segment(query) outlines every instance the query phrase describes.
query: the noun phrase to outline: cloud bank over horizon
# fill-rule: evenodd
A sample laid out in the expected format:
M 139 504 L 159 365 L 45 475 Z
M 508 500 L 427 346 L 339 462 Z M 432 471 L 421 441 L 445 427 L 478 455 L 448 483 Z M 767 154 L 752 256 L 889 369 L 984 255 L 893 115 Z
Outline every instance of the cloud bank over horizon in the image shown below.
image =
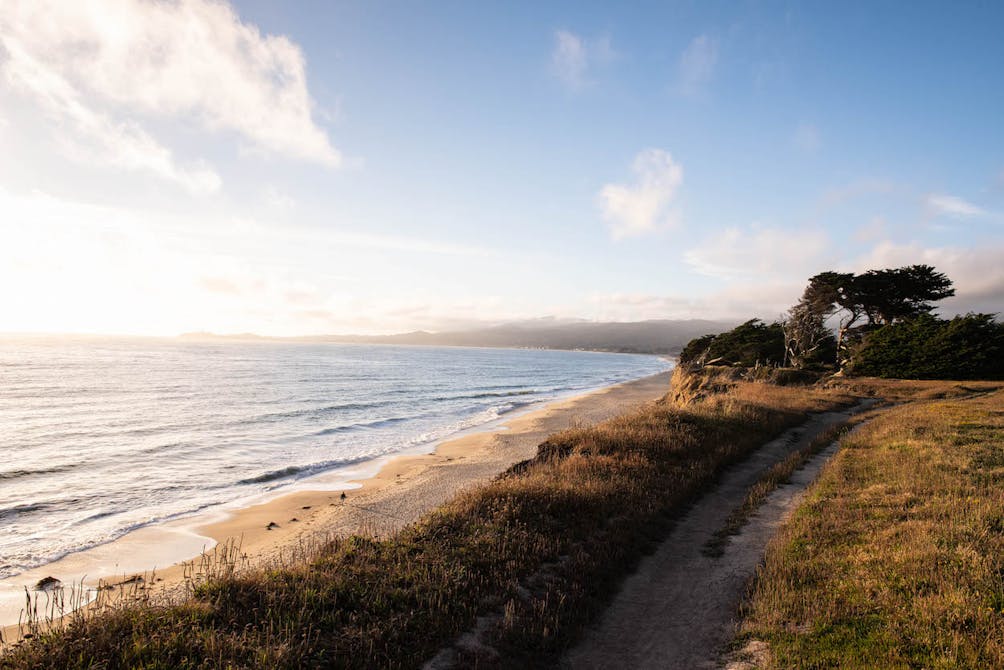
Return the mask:
M 1004 79 L 986 55 L 1004 58 L 1004 46 L 990 28 L 1004 19 L 1001 8 L 920 9 L 908 18 L 889 11 L 842 10 L 816 7 L 784 12 L 752 5 L 713 11 L 700 5 L 654 8 L 645 14 L 573 7 L 461 7 L 419 10 L 401 5 L 311 8 L 220 0 L 99 0 L 83 3 L 13 0 L 0 4 L 0 279 L 13 288 L 0 298 L 0 331 L 173 334 L 185 331 L 256 332 L 263 334 L 379 333 L 476 327 L 543 316 L 596 320 L 776 318 L 798 298 L 809 276 L 825 270 L 855 271 L 927 262 L 954 279 L 957 291 L 943 312 L 1004 312 L 1004 137 L 997 131 Z M 896 30 L 895 39 L 849 41 L 857 24 Z M 948 51 L 928 48 L 946 26 L 965 38 Z

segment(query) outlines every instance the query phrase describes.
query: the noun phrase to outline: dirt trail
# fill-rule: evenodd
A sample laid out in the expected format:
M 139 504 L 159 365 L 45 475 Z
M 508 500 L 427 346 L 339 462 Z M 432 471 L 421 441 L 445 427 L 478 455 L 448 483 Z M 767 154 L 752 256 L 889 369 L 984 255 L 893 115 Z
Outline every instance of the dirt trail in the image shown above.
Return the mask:
M 876 401 L 865 401 L 847 411 L 822 413 L 771 442 L 725 473 L 717 487 L 696 502 L 654 554 L 643 560 L 637 572 L 625 580 L 621 590 L 597 624 L 585 634 L 583 640 L 567 654 L 561 665 L 566 668 L 658 668 L 663 670 L 719 667 L 722 648 L 733 636 L 738 606 L 747 583 L 763 556 L 768 541 L 797 506 L 805 490 L 837 448 L 834 444 L 815 456 L 784 485 L 771 494 L 738 535 L 732 537 L 721 557 L 704 556 L 701 548 L 724 523 L 731 512 L 744 501 L 747 490 L 767 468 L 808 443 L 823 430 L 871 406 Z

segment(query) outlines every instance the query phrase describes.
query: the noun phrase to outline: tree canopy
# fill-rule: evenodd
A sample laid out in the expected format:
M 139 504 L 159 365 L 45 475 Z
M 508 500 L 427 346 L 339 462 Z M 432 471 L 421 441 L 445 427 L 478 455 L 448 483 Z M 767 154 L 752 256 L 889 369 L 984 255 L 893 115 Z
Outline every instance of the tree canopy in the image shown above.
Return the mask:
M 893 269 L 870 270 L 861 274 L 830 272 L 819 273 L 811 278 L 801 301 L 820 313 L 832 313 L 843 310 L 858 318 L 865 317 L 872 325 L 883 325 L 931 311 L 935 307 L 932 303 L 954 295 L 955 291 L 949 278 L 928 265 L 912 265 Z
M 999 379 L 1004 377 L 1004 324 L 997 324 L 991 314 L 970 314 L 945 321 L 925 313 L 917 317 L 884 326 L 870 333 L 855 348 L 846 371 L 855 375 L 920 379 Z
M 821 323 L 832 317 L 837 317 L 837 353 L 840 363 L 846 362 L 848 345 L 872 329 L 929 313 L 935 308 L 933 303 L 955 294 L 950 278 L 927 265 L 912 265 L 899 268 L 872 270 L 859 274 L 828 271 L 811 277 L 801 299 L 793 309 L 793 313 L 804 312 Z
M 766 324 L 758 319 L 751 319 L 732 330 L 718 335 L 706 335 L 691 341 L 680 354 L 680 363 L 701 365 L 708 364 L 735 365 L 752 367 L 758 364 L 782 365 L 784 357 L 784 338 L 780 323 Z
M 835 364 L 849 374 L 907 378 L 944 378 L 951 379 L 1004 378 L 1004 324 L 997 323 L 991 314 L 970 314 L 943 321 L 932 314 L 936 302 L 955 294 L 950 278 L 927 265 L 912 265 L 899 268 L 872 270 L 859 274 L 827 271 L 810 278 L 801 298 L 779 322 L 768 324 L 755 318 L 726 333 L 693 339 L 682 352 L 679 362 L 692 365 L 717 364 L 749 367 L 763 365 L 809 368 Z M 836 339 L 830 327 L 836 325 Z

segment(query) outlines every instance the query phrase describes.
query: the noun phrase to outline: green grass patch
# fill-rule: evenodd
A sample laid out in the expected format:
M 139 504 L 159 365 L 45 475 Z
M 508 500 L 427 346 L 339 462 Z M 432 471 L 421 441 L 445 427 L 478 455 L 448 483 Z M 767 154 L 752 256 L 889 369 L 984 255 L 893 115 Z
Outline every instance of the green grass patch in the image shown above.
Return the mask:
M 741 641 L 767 641 L 769 652 L 759 658 L 759 668 L 1004 668 L 1004 531 L 1004 485 L 1001 455 L 1004 450 L 1004 391 L 971 398 L 910 404 L 887 411 L 848 437 L 792 520 L 772 542 L 746 608 Z

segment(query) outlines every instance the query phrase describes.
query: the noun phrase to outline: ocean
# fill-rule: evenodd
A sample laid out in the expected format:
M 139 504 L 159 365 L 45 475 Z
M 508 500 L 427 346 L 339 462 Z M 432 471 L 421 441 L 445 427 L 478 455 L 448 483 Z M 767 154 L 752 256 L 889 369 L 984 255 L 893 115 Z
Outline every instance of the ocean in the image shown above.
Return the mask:
M 491 423 L 530 406 L 670 369 L 670 362 L 654 356 L 560 351 L 251 342 L 199 343 L 138 339 L 60 340 L 0 338 L 0 579 L 114 539 L 136 528 L 196 513 L 257 495 L 310 485 L 310 477 L 397 453 L 426 451 L 455 433 Z

